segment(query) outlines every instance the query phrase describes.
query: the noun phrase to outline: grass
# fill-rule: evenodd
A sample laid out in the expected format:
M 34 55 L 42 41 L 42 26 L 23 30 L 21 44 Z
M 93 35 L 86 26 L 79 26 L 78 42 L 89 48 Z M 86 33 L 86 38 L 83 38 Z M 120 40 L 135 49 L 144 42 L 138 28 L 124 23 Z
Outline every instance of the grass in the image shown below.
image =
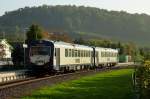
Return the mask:
M 134 94 L 132 88 L 132 80 L 131 75 L 133 71 L 132 69 L 123 69 L 121 70 L 112 70 L 114 71 L 105 72 L 90 76 L 86 77 L 83 77 L 77 80 L 70 81 L 59 84 L 52 87 L 47 86 L 38 90 L 37 90 L 34 92 L 29 96 L 23 97 L 23 99 L 133 99 Z

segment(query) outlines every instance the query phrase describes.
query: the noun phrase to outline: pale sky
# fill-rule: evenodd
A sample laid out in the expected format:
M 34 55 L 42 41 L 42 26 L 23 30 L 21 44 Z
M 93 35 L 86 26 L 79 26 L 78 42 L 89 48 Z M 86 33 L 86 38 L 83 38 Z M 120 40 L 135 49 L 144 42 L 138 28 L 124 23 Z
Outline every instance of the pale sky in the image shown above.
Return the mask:
M 130 13 L 145 13 L 150 15 L 150 0 L 0 0 L 0 16 L 4 14 L 5 11 L 10 11 L 15 10 L 19 8 L 22 8 L 26 6 L 31 6 L 29 7 L 35 6 L 39 6 L 44 4 L 49 5 L 79 5 L 77 6 L 82 5 L 87 6 L 100 8 L 103 9 L 114 10 L 119 11 L 121 10 L 126 11 Z

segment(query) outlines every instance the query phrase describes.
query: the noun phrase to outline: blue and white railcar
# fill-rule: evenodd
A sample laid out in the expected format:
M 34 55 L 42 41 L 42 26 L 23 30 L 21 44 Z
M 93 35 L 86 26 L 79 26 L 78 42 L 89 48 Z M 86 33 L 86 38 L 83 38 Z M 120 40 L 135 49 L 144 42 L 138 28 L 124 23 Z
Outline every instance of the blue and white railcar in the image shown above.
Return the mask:
M 86 46 L 82 45 L 68 43 L 62 42 L 57 42 L 46 40 L 37 40 L 29 43 L 29 62 L 32 66 L 34 69 L 42 71 L 43 70 L 51 71 L 52 70 L 60 71 L 71 70 L 77 70 L 85 68 L 89 68 L 93 66 L 93 48 L 91 47 Z
M 42 71 L 42 72 L 46 70 L 49 71 L 49 70 L 53 70 L 53 60 L 54 50 L 54 46 L 53 42 L 45 40 L 33 40 L 35 41 L 31 41 L 28 45 L 28 51 L 29 55 L 28 60 L 28 66 L 34 70 L 38 71 Z

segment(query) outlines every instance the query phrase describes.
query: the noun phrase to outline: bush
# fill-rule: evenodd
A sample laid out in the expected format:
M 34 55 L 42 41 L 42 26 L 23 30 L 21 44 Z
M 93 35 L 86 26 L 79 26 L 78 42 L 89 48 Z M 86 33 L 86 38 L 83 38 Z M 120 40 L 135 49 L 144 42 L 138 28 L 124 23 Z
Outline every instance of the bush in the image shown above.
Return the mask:
M 138 67 L 136 70 L 136 75 L 137 87 L 140 89 L 138 89 L 140 93 L 141 97 L 141 99 L 150 99 L 150 95 L 148 94 L 150 91 L 150 61 L 145 61 L 143 65 L 143 66 Z

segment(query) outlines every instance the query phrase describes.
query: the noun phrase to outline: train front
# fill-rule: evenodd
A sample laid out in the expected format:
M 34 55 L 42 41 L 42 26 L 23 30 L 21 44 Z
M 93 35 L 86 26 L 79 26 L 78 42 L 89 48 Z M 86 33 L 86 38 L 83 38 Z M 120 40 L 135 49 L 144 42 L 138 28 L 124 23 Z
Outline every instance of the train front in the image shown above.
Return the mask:
M 53 57 L 54 47 L 53 42 L 44 40 L 35 40 L 37 41 L 32 41 L 28 44 L 29 48 L 29 62 L 31 69 L 37 73 L 46 73 L 51 71 L 52 69 L 53 71 Z

